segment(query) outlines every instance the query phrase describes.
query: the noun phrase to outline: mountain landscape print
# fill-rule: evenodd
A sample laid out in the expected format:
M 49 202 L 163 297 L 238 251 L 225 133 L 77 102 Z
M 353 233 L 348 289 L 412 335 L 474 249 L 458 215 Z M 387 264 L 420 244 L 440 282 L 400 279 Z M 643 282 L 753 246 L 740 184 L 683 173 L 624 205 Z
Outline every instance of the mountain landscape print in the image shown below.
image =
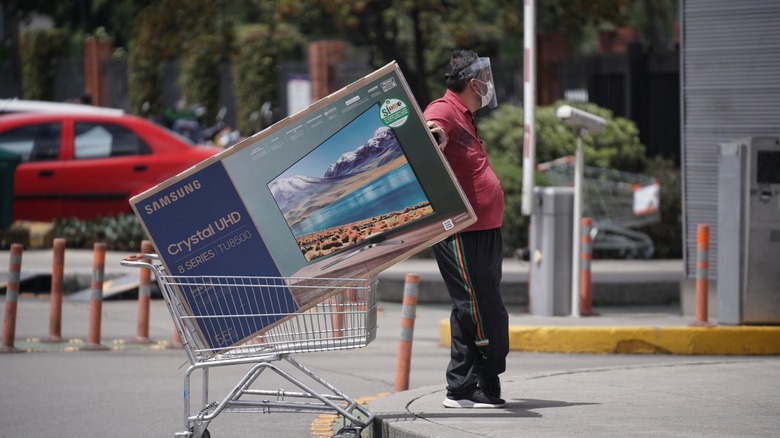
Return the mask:
M 390 230 L 434 213 L 430 203 L 411 168 L 393 131 L 381 124 L 374 106 L 326 141 L 267 184 L 271 193 L 307 261 L 311 261 L 369 241 L 376 241 Z

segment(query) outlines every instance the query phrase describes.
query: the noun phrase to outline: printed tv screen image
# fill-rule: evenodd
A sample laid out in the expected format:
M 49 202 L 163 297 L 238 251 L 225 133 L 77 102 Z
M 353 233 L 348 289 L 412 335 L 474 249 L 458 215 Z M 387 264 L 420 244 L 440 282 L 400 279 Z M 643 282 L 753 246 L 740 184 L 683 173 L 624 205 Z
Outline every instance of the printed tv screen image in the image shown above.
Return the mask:
M 384 241 L 393 230 L 433 214 L 433 208 L 418 180 L 393 130 L 383 125 L 379 117 L 379 106 L 375 104 L 296 162 L 267 184 L 273 198 L 279 208 L 305 259 L 309 262 L 348 250 Z

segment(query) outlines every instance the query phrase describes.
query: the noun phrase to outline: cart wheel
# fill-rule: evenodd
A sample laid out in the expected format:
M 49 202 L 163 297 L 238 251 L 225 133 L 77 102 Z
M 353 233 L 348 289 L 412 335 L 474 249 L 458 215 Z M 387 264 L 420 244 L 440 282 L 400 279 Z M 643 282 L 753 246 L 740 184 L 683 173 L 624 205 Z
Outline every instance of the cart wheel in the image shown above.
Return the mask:
M 210 433 L 207 429 L 203 431 L 201 435 L 201 438 L 211 438 Z M 190 431 L 193 435 L 194 437 L 194 429 L 191 429 Z
M 361 429 L 357 427 L 345 427 L 337 432 L 337 434 L 332 436 L 332 438 L 361 438 Z

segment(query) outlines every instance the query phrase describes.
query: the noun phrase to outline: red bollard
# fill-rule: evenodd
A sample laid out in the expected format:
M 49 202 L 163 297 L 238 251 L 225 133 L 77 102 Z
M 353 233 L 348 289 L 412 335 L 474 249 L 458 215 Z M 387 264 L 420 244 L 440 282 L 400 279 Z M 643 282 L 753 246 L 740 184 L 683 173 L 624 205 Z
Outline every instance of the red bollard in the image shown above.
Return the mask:
M 64 238 L 55 238 L 53 242 L 53 260 L 50 303 L 50 314 L 49 335 L 48 342 L 62 342 L 61 332 L 64 270 L 64 256 L 66 241 Z
M 107 349 L 100 343 L 101 337 L 102 311 L 103 291 L 105 261 L 106 247 L 104 243 L 95 243 L 93 251 L 93 273 L 91 285 L 90 313 L 89 320 L 89 327 L 87 343 L 87 349 Z
M 592 310 L 592 273 L 591 269 L 592 261 L 592 239 L 591 235 L 592 223 L 592 218 L 582 218 L 581 257 L 580 305 L 580 316 L 595 316 L 599 313 Z
M 696 285 L 695 322 L 690 325 L 697 326 L 703 326 L 708 327 L 713 325 L 708 322 L 708 286 L 709 232 L 709 225 L 705 224 L 699 224 L 697 228 L 697 251 L 696 274 Z
M 151 270 L 144 268 L 140 270 L 138 304 L 138 321 L 137 328 L 136 343 L 153 343 L 149 337 L 150 306 L 151 294 Z M 148 254 L 152 253 L 153 249 L 151 242 L 144 239 L 141 243 L 141 254 Z M 143 262 L 150 263 L 150 259 L 143 259 Z
M 9 269 L 9 276 L 6 288 L 6 297 L 2 339 L 2 346 L 0 346 L 0 352 L 12 352 L 16 351 L 14 346 L 17 310 L 18 298 L 20 283 L 20 276 L 23 248 L 22 244 L 12 244 L 10 252 Z
M 407 274 L 405 280 L 405 285 L 402 305 L 401 326 L 401 334 L 398 349 L 398 355 L 394 391 L 406 391 L 409 387 L 409 378 L 413 339 L 415 319 L 416 319 L 416 308 L 418 299 L 420 276 L 415 274 Z

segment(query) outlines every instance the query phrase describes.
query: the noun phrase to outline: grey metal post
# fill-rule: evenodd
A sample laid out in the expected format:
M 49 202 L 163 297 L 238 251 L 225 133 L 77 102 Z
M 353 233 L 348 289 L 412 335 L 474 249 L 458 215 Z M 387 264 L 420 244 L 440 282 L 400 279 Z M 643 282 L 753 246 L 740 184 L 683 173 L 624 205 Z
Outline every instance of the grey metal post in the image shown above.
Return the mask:
M 572 217 L 574 190 L 568 187 L 536 187 L 534 191 L 534 208 L 531 217 L 531 242 L 530 271 L 531 281 L 529 286 L 530 312 L 537 315 L 552 316 L 568 316 L 571 312 L 571 284 L 572 260 L 571 253 L 573 233 Z
M 582 128 L 575 128 L 576 144 L 575 162 L 574 177 L 574 193 L 572 227 L 573 227 L 571 289 L 571 315 L 575 317 L 580 317 L 580 277 L 581 267 L 579 262 L 581 255 L 581 226 L 583 202 L 582 200 L 583 194 L 584 156 L 582 142 Z

